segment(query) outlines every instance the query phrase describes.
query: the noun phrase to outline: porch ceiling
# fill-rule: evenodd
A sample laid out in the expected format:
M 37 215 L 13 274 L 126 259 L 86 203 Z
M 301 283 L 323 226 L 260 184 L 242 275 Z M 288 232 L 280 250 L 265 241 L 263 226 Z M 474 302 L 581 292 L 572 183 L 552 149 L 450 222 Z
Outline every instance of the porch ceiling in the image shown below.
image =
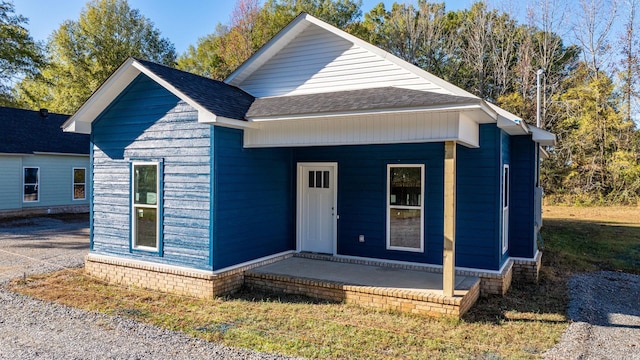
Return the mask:
M 386 111 L 374 110 L 368 113 L 339 113 L 311 115 L 301 115 L 289 118 L 281 118 L 262 121 L 251 121 L 256 127 L 244 131 L 244 146 L 249 148 L 258 147 L 289 147 L 387 144 L 455 141 L 465 146 L 472 147 L 479 147 L 479 124 L 492 120 L 478 104 L 446 107 L 413 109 L 398 109 Z

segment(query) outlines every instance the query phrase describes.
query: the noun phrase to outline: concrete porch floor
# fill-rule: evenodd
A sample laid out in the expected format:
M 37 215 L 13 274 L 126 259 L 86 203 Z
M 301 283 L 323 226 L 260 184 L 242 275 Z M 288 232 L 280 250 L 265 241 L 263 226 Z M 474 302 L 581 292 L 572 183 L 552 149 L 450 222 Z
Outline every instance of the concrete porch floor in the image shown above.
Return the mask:
M 480 278 L 468 276 L 457 276 L 454 297 L 443 296 L 442 285 L 442 274 L 377 265 L 371 265 L 323 260 L 295 256 L 274 263 L 248 270 L 244 275 L 246 285 L 267 290 L 306 295 L 313 297 L 359 304 L 363 306 L 425 314 L 433 316 L 445 315 L 460 316 L 470 308 L 478 298 Z

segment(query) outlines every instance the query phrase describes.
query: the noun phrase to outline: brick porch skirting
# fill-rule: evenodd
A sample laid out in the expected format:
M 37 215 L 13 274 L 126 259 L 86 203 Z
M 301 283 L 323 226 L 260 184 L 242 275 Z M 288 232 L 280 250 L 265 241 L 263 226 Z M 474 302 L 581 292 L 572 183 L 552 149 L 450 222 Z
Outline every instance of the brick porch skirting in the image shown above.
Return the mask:
M 466 313 L 477 300 L 480 293 L 480 283 L 476 277 L 475 283 L 470 286 L 469 290 L 464 292 L 456 291 L 457 295 L 453 297 L 448 297 L 438 294 L 412 290 L 350 285 L 338 282 L 302 278 L 286 275 L 266 274 L 249 271 L 245 273 L 245 283 L 249 288 L 258 289 L 265 291 L 304 295 L 317 298 L 355 304 L 365 307 L 396 311 L 406 312 L 436 317 L 443 316 L 459 317 Z
M 291 257 L 291 253 L 272 257 L 243 266 L 238 266 L 220 273 L 179 267 L 101 255 L 89 254 L 85 257 L 85 271 L 90 275 L 111 283 L 137 286 L 148 289 L 200 298 L 210 298 L 227 295 L 237 291 L 243 285 L 245 271 Z

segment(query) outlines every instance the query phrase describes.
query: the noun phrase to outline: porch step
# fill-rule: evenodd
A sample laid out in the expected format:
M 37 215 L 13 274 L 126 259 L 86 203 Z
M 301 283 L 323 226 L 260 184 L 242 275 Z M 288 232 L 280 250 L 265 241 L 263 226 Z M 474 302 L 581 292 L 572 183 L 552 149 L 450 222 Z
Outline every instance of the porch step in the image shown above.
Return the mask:
M 337 262 L 299 257 L 293 257 L 278 262 L 249 270 L 244 273 L 245 285 L 254 288 L 292 294 L 299 294 L 317 298 L 358 304 L 362 306 L 436 316 L 448 315 L 446 316 L 460 317 L 474 304 L 479 295 L 480 279 L 472 276 L 457 276 L 454 297 L 447 297 L 442 294 L 442 275 L 423 271 L 402 269 L 389 267 Z

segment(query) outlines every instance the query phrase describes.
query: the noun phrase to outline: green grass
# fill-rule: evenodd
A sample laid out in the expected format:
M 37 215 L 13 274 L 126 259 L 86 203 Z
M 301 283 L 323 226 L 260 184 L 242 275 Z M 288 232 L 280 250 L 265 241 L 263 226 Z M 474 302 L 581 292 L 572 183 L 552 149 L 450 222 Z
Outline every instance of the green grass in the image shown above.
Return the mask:
M 587 208 L 553 207 L 549 217 L 544 220 L 543 235 L 545 242 L 545 255 L 550 266 L 571 273 L 601 270 L 621 271 L 640 274 L 640 208 Z
M 548 207 L 545 213 L 545 251 L 539 284 L 514 284 L 506 296 L 483 297 L 461 320 L 448 318 L 438 319 L 392 312 L 380 312 L 355 306 L 316 300 L 304 297 L 242 291 L 232 297 L 204 300 L 159 293 L 137 288 L 109 285 L 87 276 L 80 270 L 70 270 L 13 281 L 11 287 L 15 291 L 39 298 L 89 310 L 128 317 L 158 326 L 187 333 L 192 336 L 233 346 L 313 358 L 374 359 L 535 359 L 556 343 L 567 326 L 566 309 L 568 299 L 566 280 L 572 273 L 602 269 L 638 272 L 640 232 L 640 209 L 636 208 L 576 208 Z

